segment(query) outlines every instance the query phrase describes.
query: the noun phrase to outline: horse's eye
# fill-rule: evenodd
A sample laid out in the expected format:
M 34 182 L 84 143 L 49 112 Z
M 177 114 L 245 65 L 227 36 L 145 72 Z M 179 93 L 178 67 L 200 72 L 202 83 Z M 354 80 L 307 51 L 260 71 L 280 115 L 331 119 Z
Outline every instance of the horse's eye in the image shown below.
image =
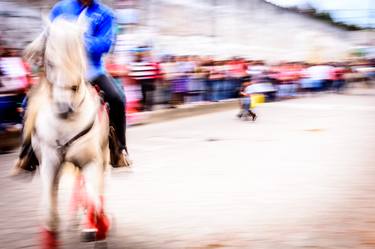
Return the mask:
M 79 88 L 79 86 L 75 85 L 76 86 L 72 86 L 71 89 L 73 92 L 77 92 Z
M 54 64 L 50 61 L 48 61 L 46 62 L 47 66 L 47 67 L 52 68 L 50 69 L 54 68 Z

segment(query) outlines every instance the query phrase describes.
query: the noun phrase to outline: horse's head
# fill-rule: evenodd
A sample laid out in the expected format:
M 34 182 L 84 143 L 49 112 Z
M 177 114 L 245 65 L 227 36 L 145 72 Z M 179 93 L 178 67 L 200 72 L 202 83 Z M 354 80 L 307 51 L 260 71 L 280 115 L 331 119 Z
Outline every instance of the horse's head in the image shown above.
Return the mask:
M 26 55 L 29 59 L 34 60 L 39 59 L 45 71 L 45 76 L 53 106 L 54 111 L 62 118 L 67 118 L 78 109 L 84 98 L 85 90 L 86 57 L 83 42 L 83 31 L 82 27 L 79 23 L 70 21 L 60 18 L 48 24 L 45 30 L 36 40 L 32 42 L 26 50 Z

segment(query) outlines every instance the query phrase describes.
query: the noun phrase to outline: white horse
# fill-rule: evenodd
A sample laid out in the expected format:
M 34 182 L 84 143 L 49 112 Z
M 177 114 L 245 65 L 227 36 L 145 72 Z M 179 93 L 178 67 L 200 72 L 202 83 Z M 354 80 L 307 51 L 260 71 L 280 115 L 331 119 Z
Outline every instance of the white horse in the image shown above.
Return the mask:
M 26 117 L 24 132 L 24 137 L 31 137 L 33 149 L 40 163 L 40 171 L 43 189 L 42 195 L 44 214 L 44 248 L 57 248 L 57 234 L 59 223 L 58 215 L 57 196 L 58 185 L 63 163 L 70 162 L 79 168 L 85 180 L 86 192 L 89 197 L 86 201 L 87 216 L 83 231 L 85 233 L 95 233 L 93 239 L 98 240 L 105 238 L 109 226 L 108 219 L 104 212 L 103 204 L 104 186 L 104 173 L 109 161 L 109 147 L 108 143 L 109 123 L 107 112 L 99 97 L 90 85 L 85 81 L 86 65 L 86 56 L 83 43 L 83 29 L 80 23 L 80 17 L 76 23 L 62 19 L 58 19 L 48 24 L 48 28 L 34 41 L 26 48 L 26 57 L 34 61 L 41 56 L 44 70 L 41 74 L 39 83 L 30 96 Z

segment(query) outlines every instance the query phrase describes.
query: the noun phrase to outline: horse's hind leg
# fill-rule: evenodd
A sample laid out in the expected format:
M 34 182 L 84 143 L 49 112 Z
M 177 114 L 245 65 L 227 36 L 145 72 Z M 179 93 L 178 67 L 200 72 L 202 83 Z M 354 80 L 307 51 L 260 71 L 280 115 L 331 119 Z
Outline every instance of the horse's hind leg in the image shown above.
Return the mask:
M 85 166 L 83 170 L 83 174 L 85 179 L 86 193 L 87 193 L 86 200 L 86 217 L 85 226 L 82 232 L 82 240 L 86 241 L 101 240 L 105 239 L 109 228 L 109 221 L 104 211 L 104 168 L 102 167 L 102 163 L 92 162 Z
M 57 197 L 59 175 L 59 171 L 60 161 L 58 157 L 54 151 L 48 150 L 48 153 L 42 153 L 42 162 L 40 168 L 40 170 L 43 188 L 42 199 L 42 206 L 44 213 L 44 227 L 42 233 L 42 241 L 41 241 L 43 249 L 53 249 L 58 247 L 57 236 L 58 228 L 59 224 L 57 202 L 58 195 Z

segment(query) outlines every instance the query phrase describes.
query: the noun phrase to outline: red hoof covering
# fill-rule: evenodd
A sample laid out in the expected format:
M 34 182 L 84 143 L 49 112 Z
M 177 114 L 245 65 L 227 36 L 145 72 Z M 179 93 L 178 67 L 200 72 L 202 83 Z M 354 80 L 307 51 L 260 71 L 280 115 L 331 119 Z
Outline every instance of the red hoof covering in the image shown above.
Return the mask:
M 101 214 L 97 214 L 95 217 L 95 222 L 92 222 L 92 219 L 88 220 L 88 223 L 86 223 L 85 228 L 82 230 L 81 239 L 84 242 L 89 242 L 96 241 L 105 240 L 110 227 L 110 223 L 108 217 L 103 213 Z
M 96 215 L 96 226 L 98 230 L 97 232 L 96 239 L 97 240 L 105 240 L 107 236 L 107 234 L 110 228 L 110 223 L 109 219 L 104 210 L 104 196 L 100 196 L 100 203 L 101 207 L 99 212 Z
M 105 240 L 107 236 L 107 235 L 110 225 L 108 217 L 104 213 L 100 213 L 102 214 L 97 215 L 97 225 L 96 223 L 97 229 L 96 240 Z
M 58 241 L 57 234 L 56 232 L 50 231 L 44 228 L 41 232 L 41 249 L 57 249 L 59 245 Z
M 82 232 L 82 240 L 87 242 L 95 240 L 97 241 L 106 239 L 110 226 L 110 224 L 109 220 L 107 216 L 104 212 L 102 207 L 104 206 L 102 204 L 100 210 L 98 213 L 95 209 L 93 204 L 91 203 L 92 204 L 87 206 L 87 213 L 83 231 Z M 101 205 L 103 202 L 103 198 L 101 198 Z

